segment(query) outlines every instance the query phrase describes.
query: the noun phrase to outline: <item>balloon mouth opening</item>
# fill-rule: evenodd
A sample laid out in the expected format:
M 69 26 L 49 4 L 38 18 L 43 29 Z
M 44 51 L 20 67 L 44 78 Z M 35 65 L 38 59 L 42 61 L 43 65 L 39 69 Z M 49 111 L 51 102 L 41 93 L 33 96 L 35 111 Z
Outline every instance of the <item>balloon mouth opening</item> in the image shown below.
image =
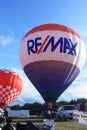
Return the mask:
M 52 102 L 48 102 L 47 105 L 48 108 L 52 108 L 53 104 Z

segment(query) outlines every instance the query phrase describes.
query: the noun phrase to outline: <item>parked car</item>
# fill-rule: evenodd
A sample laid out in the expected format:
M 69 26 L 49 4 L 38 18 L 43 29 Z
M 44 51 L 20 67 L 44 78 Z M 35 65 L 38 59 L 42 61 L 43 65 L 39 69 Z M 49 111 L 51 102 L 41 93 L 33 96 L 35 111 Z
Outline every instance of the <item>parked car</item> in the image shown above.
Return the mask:
M 63 105 L 59 107 L 57 111 L 57 115 L 59 119 L 67 120 L 68 119 L 73 119 L 73 112 L 75 111 L 74 106 L 75 105 Z

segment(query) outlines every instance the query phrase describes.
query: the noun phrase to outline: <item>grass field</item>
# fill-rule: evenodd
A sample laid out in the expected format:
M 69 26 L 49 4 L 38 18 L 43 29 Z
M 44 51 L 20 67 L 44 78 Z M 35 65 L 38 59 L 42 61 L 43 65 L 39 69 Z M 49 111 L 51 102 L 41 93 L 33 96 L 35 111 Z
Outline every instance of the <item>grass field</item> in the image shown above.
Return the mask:
M 54 119 L 55 125 L 55 130 L 87 130 L 87 125 L 83 125 L 75 123 L 74 121 L 69 121 L 71 120 L 67 121 L 64 122 L 62 120 L 61 122 L 56 119 Z M 12 124 L 15 126 L 17 122 L 19 122 L 23 124 L 26 124 L 27 121 L 31 121 L 32 123 L 36 125 L 41 126 L 43 125 L 43 118 L 37 117 L 33 118 L 35 117 L 31 118 L 16 118 L 12 120 Z

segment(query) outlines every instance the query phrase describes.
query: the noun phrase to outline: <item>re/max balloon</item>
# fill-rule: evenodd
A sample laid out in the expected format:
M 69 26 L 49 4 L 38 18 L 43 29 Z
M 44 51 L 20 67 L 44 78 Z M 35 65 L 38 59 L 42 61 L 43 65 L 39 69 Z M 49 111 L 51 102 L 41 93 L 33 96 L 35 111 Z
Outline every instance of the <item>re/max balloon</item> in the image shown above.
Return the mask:
M 0 105 L 4 107 L 8 106 L 14 99 L 18 97 L 18 96 L 21 92 L 22 90 L 23 82 L 19 75 L 12 71 L 8 70 L 1 69 L 0 72 Z
M 44 100 L 48 103 L 48 102 L 52 102 L 52 103 L 56 101 L 58 97 L 62 94 L 78 75 L 83 64 L 85 59 L 85 47 L 83 42 L 79 35 L 74 31 L 70 28 L 67 27 L 63 25 L 55 24 L 45 24 L 36 27 L 29 31 L 23 38 L 21 42 L 19 53 L 20 61 L 24 71 L 32 83 L 42 96 Z

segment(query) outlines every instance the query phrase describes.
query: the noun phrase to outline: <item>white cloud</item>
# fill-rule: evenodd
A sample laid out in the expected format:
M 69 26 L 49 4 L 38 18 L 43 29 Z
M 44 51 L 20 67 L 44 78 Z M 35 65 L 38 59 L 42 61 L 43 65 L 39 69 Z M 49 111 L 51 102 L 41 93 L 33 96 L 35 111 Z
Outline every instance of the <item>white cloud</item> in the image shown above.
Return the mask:
M 14 41 L 15 40 L 14 36 L 8 36 L 0 35 L 0 44 L 3 45 L 7 45 Z

